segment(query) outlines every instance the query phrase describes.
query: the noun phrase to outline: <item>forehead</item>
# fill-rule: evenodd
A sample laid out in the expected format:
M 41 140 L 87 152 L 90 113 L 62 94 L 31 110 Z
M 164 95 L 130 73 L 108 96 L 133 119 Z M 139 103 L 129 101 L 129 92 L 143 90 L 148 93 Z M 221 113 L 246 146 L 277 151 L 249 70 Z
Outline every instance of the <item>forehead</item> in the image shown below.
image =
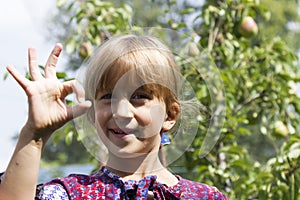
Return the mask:
M 149 95 L 161 98 L 162 89 L 163 87 L 157 83 L 148 83 L 139 76 L 137 72 L 131 69 L 132 70 L 124 71 L 119 71 L 117 70 L 113 77 L 112 73 L 108 73 L 109 75 L 105 77 L 107 77 L 106 82 L 100 83 L 99 83 L 96 94 L 107 93 L 105 92 L 113 93 L 116 95 L 122 94 L 131 95 L 138 91 L 142 92 L 146 92 Z
M 119 88 L 120 87 L 133 87 L 138 88 L 144 85 L 155 84 L 161 84 L 163 75 L 165 70 L 162 68 L 169 68 L 167 60 L 163 55 L 156 51 L 152 50 L 142 50 L 128 53 L 115 59 L 111 64 L 107 66 L 100 78 L 98 85 L 97 90 L 112 90 L 117 84 Z

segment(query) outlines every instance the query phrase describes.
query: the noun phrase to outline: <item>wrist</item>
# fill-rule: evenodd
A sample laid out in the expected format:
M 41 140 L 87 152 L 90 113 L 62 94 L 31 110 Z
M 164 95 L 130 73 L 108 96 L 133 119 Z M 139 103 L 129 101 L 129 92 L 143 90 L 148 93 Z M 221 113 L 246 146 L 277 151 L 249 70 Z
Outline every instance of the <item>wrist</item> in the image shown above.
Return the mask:
M 54 131 L 46 130 L 40 130 L 38 131 L 32 128 L 27 124 L 25 124 L 25 125 L 22 129 L 19 136 L 19 142 L 23 144 L 24 145 L 29 144 L 36 147 L 41 148 L 43 148 L 48 139 L 53 132 Z

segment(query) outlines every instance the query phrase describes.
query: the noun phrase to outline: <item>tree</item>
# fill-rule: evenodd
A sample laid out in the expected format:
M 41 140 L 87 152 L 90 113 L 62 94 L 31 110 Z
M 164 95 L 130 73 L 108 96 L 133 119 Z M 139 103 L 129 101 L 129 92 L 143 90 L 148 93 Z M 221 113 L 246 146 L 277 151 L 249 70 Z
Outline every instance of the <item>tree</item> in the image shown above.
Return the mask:
M 204 108 L 201 112 L 204 120 L 199 124 L 198 133 L 192 145 L 184 155 L 169 167 L 176 171 L 178 165 L 183 165 L 185 169 L 185 175 L 192 179 L 214 185 L 225 191 L 230 199 L 298 199 L 300 191 L 300 145 L 299 122 L 300 104 L 296 86 L 299 81 L 298 69 L 298 59 L 295 53 L 295 46 L 289 46 L 290 34 L 297 35 L 286 28 L 285 24 L 289 21 L 299 19 L 296 11 L 297 3 L 290 1 L 286 8 L 277 5 L 286 5 L 286 1 L 277 1 L 275 8 L 277 13 L 272 15 L 271 1 L 245 0 L 208 0 L 196 5 L 190 1 L 152 1 L 159 3 L 166 13 L 165 19 L 157 22 L 157 26 L 164 26 L 184 33 L 189 29 L 188 33 L 191 39 L 184 45 L 182 50 L 188 49 L 189 55 L 183 59 L 188 59 L 193 66 L 204 66 L 200 71 L 185 63 L 181 63 L 182 71 L 186 78 L 190 80 L 197 96 Z M 120 1 L 115 5 L 107 1 L 94 0 L 82 1 L 63 1 L 59 0 L 58 6 L 63 19 L 68 19 L 69 29 L 59 36 L 64 38 L 70 58 L 70 69 L 77 70 L 83 59 L 90 54 L 96 46 L 112 35 L 129 31 L 133 16 L 132 9 L 128 4 L 134 1 Z M 218 91 L 210 90 L 205 75 L 204 57 L 214 64 L 221 77 L 218 82 L 213 84 L 214 88 L 223 87 L 226 97 L 223 101 L 216 101 L 225 106 L 224 112 L 215 113 L 216 106 L 212 96 L 218 95 Z M 216 117 L 225 119 L 223 125 L 221 120 L 216 130 L 220 130 L 221 136 L 214 147 L 204 158 L 198 159 L 204 155 L 201 149 L 203 144 L 204 134 Z M 278 23 L 274 20 L 277 15 L 281 19 L 286 19 Z M 155 25 L 155 16 L 151 17 L 151 25 Z M 270 33 L 281 33 L 276 36 Z M 179 56 L 178 63 L 183 60 Z M 284 26 L 284 30 L 278 31 Z
M 224 135 L 205 163 L 196 158 L 199 152 L 186 153 L 189 161 L 194 160 L 193 164 L 198 173 L 204 176 L 198 180 L 210 181 L 215 184 L 220 183 L 219 187 L 225 186 L 232 199 L 283 199 L 297 199 L 299 192 L 299 126 L 299 112 L 298 108 L 299 98 L 296 94 L 295 84 L 299 81 L 298 70 L 298 60 L 295 54 L 280 37 L 267 37 L 263 34 L 256 35 L 256 30 L 249 36 L 240 31 L 244 17 L 262 23 L 260 20 L 266 19 L 261 17 L 268 15 L 268 10 L 257 2 L 253 1 L 207 1 L 198 17 L 204 19 L 200 26 L 195 26 L 194 31 L 201 38 L 199 43 L 210 52 L 212 58 L 220 70 L 226 94 L 226 121 L 222 131 Z M 266 152 L 267 162 L 262 162 L 256 154 L 247 153 L 252 151 L 254 146 L 261 152 Z M 260 138 L 268 142 L 262 142 L 268 148 L 260 147 L 250 141 L 255 138 Z M 193 149 L 200 149 L 195 143 L 200 143 L 196 138 Z M 264 31 L 264 26 L 259 26 L 260 33 Z

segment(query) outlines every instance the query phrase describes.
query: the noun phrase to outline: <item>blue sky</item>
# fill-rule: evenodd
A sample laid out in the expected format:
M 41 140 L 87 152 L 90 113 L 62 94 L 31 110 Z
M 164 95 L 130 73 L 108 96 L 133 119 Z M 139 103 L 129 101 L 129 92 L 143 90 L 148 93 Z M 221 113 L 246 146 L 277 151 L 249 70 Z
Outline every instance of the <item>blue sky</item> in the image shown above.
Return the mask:
M 3 2 L 0 7 L 0 42 L 1 46 L 0 67 L 0 94 L 1 98 L 0 103 L 0 132 L 1 136 L 0 145 L 1 149 L 0 160 L 0 171 L 4 171 L 14 150 L 15 143 L 11 138 L 18 133 L 24 123 L 25 123 L 27 111 L 27 100 L 25 94 L 15 81 L 10 77 L 5 81 L 3 81 L 3 76 L 6 71 L 5 67 L 8 65 L 13 65 L 24 74 L 27 66 L 27 47 L 35 47 L 38 52 L 38 59 L 40 64 L 44 64 L 47 59 L 49 53 L 56 42 L 55 41 L 47 42 L 45 35 L 47 17 L 56 10 L 54 0 L 48 0 L 44 1 L 36 0 L 11 0 Z

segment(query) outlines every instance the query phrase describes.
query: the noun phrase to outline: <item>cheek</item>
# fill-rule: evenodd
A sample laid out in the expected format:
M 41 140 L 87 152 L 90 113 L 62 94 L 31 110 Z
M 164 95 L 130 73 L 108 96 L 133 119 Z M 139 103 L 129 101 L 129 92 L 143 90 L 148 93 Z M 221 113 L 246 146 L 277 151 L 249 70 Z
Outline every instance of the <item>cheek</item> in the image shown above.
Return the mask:
M 104 125 L 108 122 L 107 121 L 111 115 L 111 111 L 110 106 L 108 109 L 107 106 L 97 106 L 97 105 L 94 107 L 95 111 L 95 124 L 97 128 L 100 125 L 103 129 Z
M 140 109 L 142 110 L 138 110 L 138 113 L 140 113 L 138 118 L 137 116 L 136 118 L 137 120 L 139 125 L 143 126 L 144 127 L 149 126 L 147 125 L 151 124 L 152 119 L 150 118 L 152 118 L 148 110 Z
M 139 113 L 141 114 L 139 114 L 142 126 L 154 126 L 152 125 L 158 126 L 162 125 L 163 122 L 166 115 L 164 107 L 160 105 L 153 105 L 153 106 L 146 108 L 140 110 Z
M 166 117 L 166 115 L 165 108 L 161 105 L 155 105 L 157 106 L 153 106 L 150 111 L 151 119 L 152 117 L 152 122 L 154 122 L 156 124 L 162 124 L 164 121 Z

